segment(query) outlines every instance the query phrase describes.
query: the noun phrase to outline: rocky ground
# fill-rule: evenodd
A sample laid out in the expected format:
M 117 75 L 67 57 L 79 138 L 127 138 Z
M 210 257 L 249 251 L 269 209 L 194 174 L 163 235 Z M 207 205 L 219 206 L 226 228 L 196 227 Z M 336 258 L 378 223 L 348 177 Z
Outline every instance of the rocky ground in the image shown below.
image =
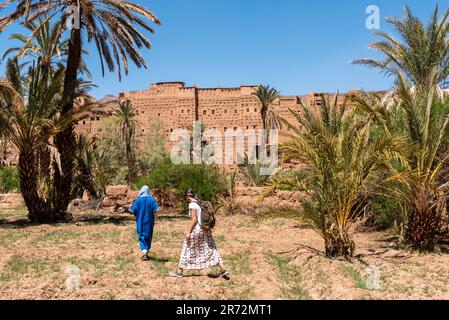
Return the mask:
M 229 280 L 214 277 L 217 271 L 189 272 L 185 278 L 175 279 L 168 277 L 168 272 L 176 268 L 184 234 L 188 223 L 187 218 L 174 211 L 162 211 L 156 225 L 151 261 L 141 261 L 135 234 L 135 224 L 132 216 L 95 211 L 74 214 L 75 219 L 73 223 L 51 225 L 31 225 L 27 223 L 24 208 L 0 208 L 0 299 L 449 299 L 449 255 L 444 253 L 424 255 L 402 252 L 387 233 L 369 232 L 355 234 L 357 246 L 356 256 L 352 261 L 327 259 L 322 253 L 323 242 L 317 234 L 297 222 L 281 219 L 271 220 L 258 224 L 249 216 L 220 217 L 214 235 L 220 251 L 231 273 Z M 376 291 L 371 289 L 369 266 L 379 268 L 380 286 Z M 79 269 L 80 287 L 74 290 L 67 290 L 73 288 L 73 271 Z

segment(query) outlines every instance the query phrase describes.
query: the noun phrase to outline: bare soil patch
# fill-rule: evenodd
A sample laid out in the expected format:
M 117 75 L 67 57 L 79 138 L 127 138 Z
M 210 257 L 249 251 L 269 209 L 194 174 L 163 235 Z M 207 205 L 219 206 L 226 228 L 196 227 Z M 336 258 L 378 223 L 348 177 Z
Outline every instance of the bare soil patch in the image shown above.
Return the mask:
M 230 281 L 215 277 L 217 270 L 208 270 L 200 272 L 188 272 L 183 279 L 171 279 L 167 273 L 176 268 L 188 219 L 175 211 L 162 211 L 155 227 L 151 261 L 141 261 L 135 233 L 135 224 L 132 216 L 98 212 L 74 213 L 75 221 L 71 223 L 50 225 L 32 225 L 26 222 L 26 212 L 23 208 L 12 209 L 0 208 L 0 299 L 448 299 L 449 255 L 444 253 L 424 255 L 414 254 L 398 250 L 394 242 L 384 241 L 386 233 L 374 232 L 356 233 L 357 252 L 353 261 L 327 259 L 322 253 L 323 245 L 321 238 L 311 230 L 293 221 L 282 219 L 271 220 L 256 224 L 250 216 L 220 217 L 214 234 L 219 250 L 231 272 Z M 67 270 L 69 265 L 79 267 L 82 283 L 77 291 L 66 290 Z M 369 290 L 366 286 L 369 265 L 380 267 L 380 290 Z

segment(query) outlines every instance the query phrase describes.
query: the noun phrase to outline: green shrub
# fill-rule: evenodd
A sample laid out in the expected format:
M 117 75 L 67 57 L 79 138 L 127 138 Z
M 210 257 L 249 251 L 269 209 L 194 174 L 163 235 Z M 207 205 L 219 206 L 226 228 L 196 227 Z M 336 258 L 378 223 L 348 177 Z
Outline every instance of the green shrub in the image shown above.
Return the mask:
M 389 197 L 381 195 L 375 195 L 371 200 L 370 211 L 370 215 L 366 223 L 379 229 L 386 229 L 399 226 L 401 222 L 401 208 L 400 204 L 396 199 Z
M 6 166 L 4 167 L 0 167 L 0 193 L 8 193 L 12 191 L 18 191 L 20 188 L 20 184 L 18 172 L 16 168 L 8 167 L 10 166 Z
M 207 201 L 216 201 L 216 196 L 226 194 L 226 180 L 225 173 L 217 167 L 204 164 L 181 164 L 177 165 L 173 164 L 169 158 L 167 158 L 155 165 L 154 169 L 146 176 L 138 178 L 138 186 L 147 185 L 153 188 L 168 190 L 175 189 L 179 199 L 181 199 L 180 205 L 185 205 L 185 193 L 189 188 L 193 188 L 200 199 Z

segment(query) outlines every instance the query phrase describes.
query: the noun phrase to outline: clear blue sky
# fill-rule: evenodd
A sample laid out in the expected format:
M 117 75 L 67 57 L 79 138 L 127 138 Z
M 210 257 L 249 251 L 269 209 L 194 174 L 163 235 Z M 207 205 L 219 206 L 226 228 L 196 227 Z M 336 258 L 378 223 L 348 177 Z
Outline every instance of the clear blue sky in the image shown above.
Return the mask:
M 152 49 L 143 53 L 149 63 L 149 69 L 131 68 L 129 75 L 120 82 L 115 74 L 107 74 L 103 79 L 95 50 L 87 60 L 98 88 L 92 92 L 97 98 L 125 91 L 146 89 L 150 83 L 164 81 L 185 81 L 187 85 L 195 84 L 201 87 L 236 86 L 261 83 L 273 85 L 286 95 L 298 95 L 313 91 L 344 91 L 357 88 L 372 90 L 388 88 L 391 84 L 391 80 L 370 69 L 350 64 L 351 59 L 376 55 L 368 46 L 373 40 L 373 31 L 365 28 L 365 8 L 372 4 L 379 6 L 382 19 L 381 31 L 389 31 L 388 25 L 384 21 L 384 17 L 401 15 L 403 7 L 408 4 L 417 15 L 428 20 L 437 1 L 443 10 L 449 7 L 448 1 L 424 0 L 314 0 L 145 0 L 138 1 L 145 5 L 157 15 L 163 24 L 151 38 L 153 45 Z M 13 44 L 4 40 L 11 31 L 18 31 L 16 26 L 0 36 L 1 52 Z M 0 75 L 4 66 L 0 65 Z

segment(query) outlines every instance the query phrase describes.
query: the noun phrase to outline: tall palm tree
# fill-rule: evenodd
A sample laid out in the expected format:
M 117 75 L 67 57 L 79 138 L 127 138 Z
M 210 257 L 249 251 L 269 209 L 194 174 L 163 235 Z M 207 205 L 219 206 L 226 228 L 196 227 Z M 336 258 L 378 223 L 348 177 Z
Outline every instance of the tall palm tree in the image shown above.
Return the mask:
M 29 219 L 34 222 L 49 222 L 54 220 L 56 212 L 51 203 L 45 195 L 39 193 L 39 155 L 43 148 L 51 147 L 50 140 L 68 124 L 74 123 L 87 115 L 87 108 L 77 107 L 69 114 L 64 115 L 60 114 L 61 98 L 63 89 L 64 67 L 59 68 L 51 78 L 44 74 L 45 70 L 38 64 L 30 68 L 27 75 L 22 75 L 18 59 L 8 61 L 6 73 L 7 79 L 0 81 L 0 129 L 2 133 L 19 151 L 19 161 L 18 165 L 21 191 L 26 205 L 29 211 Z M 45 161 L 49 165 L 50 161 Z
M 261 105 L 261 109 L 260 112 L 262 120 L 263 128 L 264 129 L 281 128 L 282 124 L 279 118 L 274 111 L 272 107 L 274 102 L 280 97 L 280 92 L 273 88 L 268 85 L 264 86 L 260 84 L 253 94 L 257 98 Z
M 137 175 L 136 170 L 136 164 L 135 157 L 134 153 L 132 149 L 134 142 L 135 135 L 136 129 L 139 123 L 136 118 L 136 110 L 132 104 L 130 100 L 119 101 L 119 108 L 113 112 L 118 122 L 118 126 L 117 128 L 123 142 L 124 140 L 127 159 L 128 167 L 128 181 L 134 183 Z
M 352 256 L 355 245 L 350 233 L 350 227 L 355 217 L 363 210 L 364 206 L 362 199 L 374 175 L 385 166 L 388 154 L 394 151 L 395 143 L 393 139 L 387 138 L 371 143 L 369 141 L 370 122 L 353 114 L 345 114 L 345 106 L 338 107 L 338 94 L 332 104 L 327 95 L 322 95 L 323 103 L 320 108 L 320 113 L 311 112 L 308 108 L 302 106 L 302 113 L 290 110 L 300 126 L 293 125 L 283 120 L 293 131 L 288 142 L 280 146 L 285 160 L 297 159 L 306 165 L 308 174 L 307 178 L 299 181 L 296 176 L 274 177 L 270 183 L 271 189 L 292 190 L 307 192 L 309 195 L 300 200 L 302 204 L 302 209 L 283 208 L 273 211 L 271 215 L 297 218 L 307 223 L 324 238 L 325 246 L 325 251 L 328 256 Z
M 386 109 L 377 99 L 370 96 L 363 96 L 358 98 L 359 105 L 383 128 L 386 136 L 398 136 L 404 139 L 406 146 L 401 165 L 390 165 L 391 176 L 389 180 L 398 182 L 400 186 L 389 191 L 402 203 L 404 209 L 402 235 L 406 244 L 416 250 L 434 250 L 446 210 L 448 161 L 449 155 L 447 148 L 449 141 L 448 129 L 449 119 L 449 101 L 441 94 L 440 85 L 448 77 L 449 69 L 449 9 L 440 19 L 437 6 L 426 28 L 406 7 L 403 18 L 394 18 L 389 20 L 402 38 L 402 42 L 385 33 L 380 34 L 385 40 L 376 43 L 371 46 L 376 49 L 386 58 L 382 61 L 364 59 L 355 61 L 373 66 L 395 77 L 394 98 L 397 105 Z
M 101 0 L 3 0 L 0 3 L 0 9 L 4 8 L 11 4 L 15 4 L 15 9 L 9 14 L 0 19 L 0 32 L 20 19 L 24 19 L 26 24 L 37 20 L 41 18 L 49 20 L 55 18 L 61 21 L 63 27 L 72 16 L 73 8 L 77 9 L 78 17 L 74 17 L 79 23 L 79 28 L 75 27 L 71 29 L 68 47 L 68 54 L 65 71 L 63 96 L 65 102 L 62 109 L 63 115 L 71 112 L 74 106 L 77 79 L 81 64 L 83 48 L 83 36 L 89 42 L 94 41 L 100 58 L 103 75 L 105 70 L 105 62 L 110 72 L 117 69 L 120 80 L 122 75 L 122 67 L 127 75 L 129 65 L 128 58 L 132 60 L 137 67 L 147 67 L 145 60 L 139 52 L 142 47 L 150 48 L 151 43 L 139 29 L 140 28 L 152 33 L 151 21 L 159 26 L 159 21 L 154 14 L 144 7 L 130 1 Z M 55 144 L 61 156 L 61 164 L 64 174 L 55 174 L 55 206 L 61 211 L 66 211 L 69 202 L 73 180 L 76 140 L 73 125 L 69 125 L 55 137 Z
M 253 94 L 257 98 L 261 105 L 260 111 L 264 132 L 263 143 L 269 143 L 270 136 L 267 130 L 274 129 L 279 129 L 282 127 L 282 123 L 280 119 L 274 110 L 273 104 L 280 96 L 280 92 L 273 88 L 268 85 L 267 86 L 259 85 Z

